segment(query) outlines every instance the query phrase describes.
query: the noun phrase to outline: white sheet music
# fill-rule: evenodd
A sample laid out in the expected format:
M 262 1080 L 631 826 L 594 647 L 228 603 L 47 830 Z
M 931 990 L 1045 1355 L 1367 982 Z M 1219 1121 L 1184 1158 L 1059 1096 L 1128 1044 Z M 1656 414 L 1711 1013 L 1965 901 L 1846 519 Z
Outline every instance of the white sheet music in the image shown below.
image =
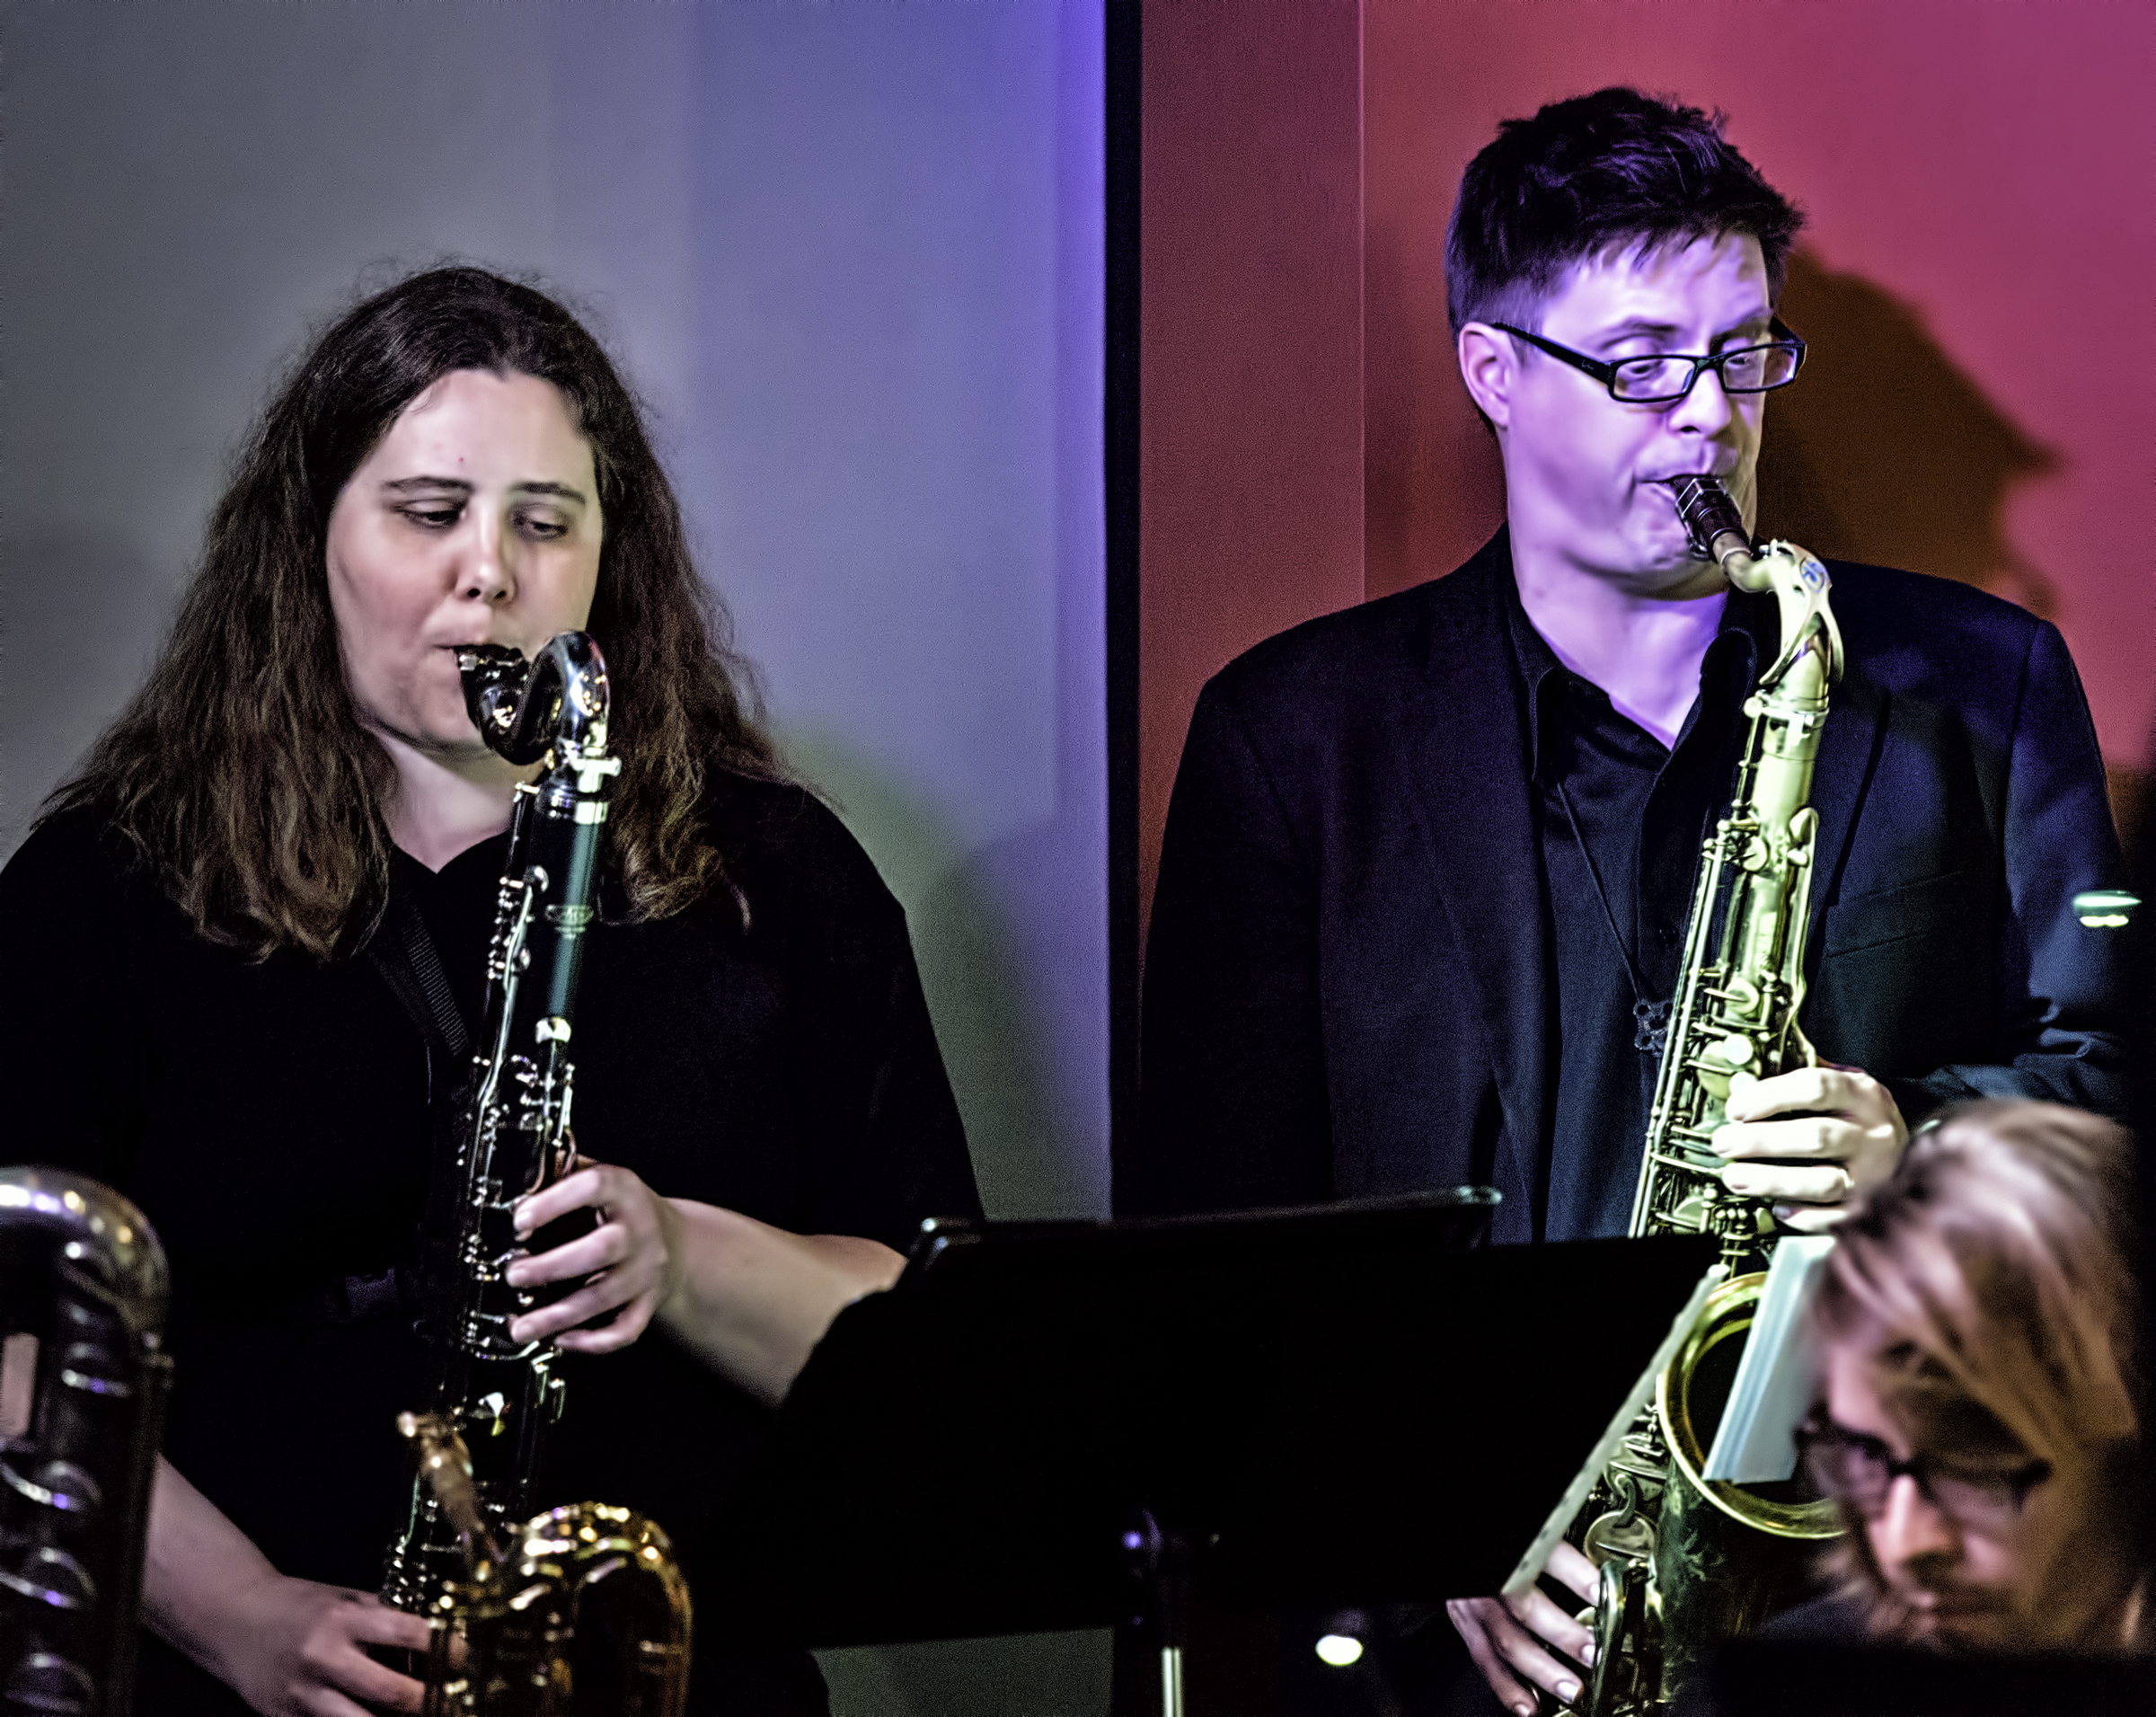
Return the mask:
M 1802 1315 L 1816 1290 L 1823 1266 L 1834 1243 L 1832 1235 L 1785 1235 L 1777 1242 L 1728 1401 L 1702 1473 L 1705 1479 L 1752 1484 L 1789 1479 L 1795 1473 L 1798 1456 L 1793 1434 L 1816 1395 L 1819 1381 L 1816 1361 L 1799 1335 Z

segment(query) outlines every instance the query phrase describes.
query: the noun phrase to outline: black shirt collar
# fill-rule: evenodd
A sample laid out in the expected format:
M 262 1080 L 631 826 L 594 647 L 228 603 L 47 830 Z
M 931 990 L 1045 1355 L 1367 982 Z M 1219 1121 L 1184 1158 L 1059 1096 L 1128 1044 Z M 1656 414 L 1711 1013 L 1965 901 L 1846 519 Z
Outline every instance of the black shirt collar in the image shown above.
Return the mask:
M 1749 593 L 1732 589 L 1726 602 L 1721 624 L 1702 659 L 1700 676 L 1703 696 L 1696 701 L 1679 736 L 1679 745 L 1697 723 L 1702 703 L 1736 707 L 1753 685 L 1762 664 L 1771 662 L 1779 645 L 1779 620 L 1772 593 Z M 1503 580 L 1508 624 L 1516 664 L 1526 689 L 1530 777 L 1540 781 L 1544 694 L 1571 683 L 1592 686 L 1563 665 L 1527 615 L 1509 567 Z

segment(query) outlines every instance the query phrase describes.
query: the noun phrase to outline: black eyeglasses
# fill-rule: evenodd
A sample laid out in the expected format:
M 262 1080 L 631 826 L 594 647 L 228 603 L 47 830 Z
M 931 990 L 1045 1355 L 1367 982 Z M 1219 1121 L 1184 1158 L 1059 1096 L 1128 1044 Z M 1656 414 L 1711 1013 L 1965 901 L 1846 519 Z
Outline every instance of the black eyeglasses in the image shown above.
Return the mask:
M 1604 362 L 1508 323 L 1489 323 L 1602 382 L 1614 399 L 1630 403 L 1671 403 L 1687 397 L 1702 369 L 1715 369 L 1727 394 L 1756 394 L 1784 386 L 1796 378 L 1805 356 L 1807 343 L 1776 317 L 1770 323 L 1772 342 L 1708 355 L 1657 354 Z
M 2006 1524 L 2018 1514 L 2031 1490 L 2052 1475 L 2050 1464 L 2036 1459 L 2010 1467 L 1969 1466 L 1920 1454 L 1905 1461 L 1894 1457 L 1883 1441 L 1839 1425 L 1815 1421 L 1799 1429 L 1798 1438 L 1807 1474 L 1817 1491 L 1870 1518 L 1883 1509 L 1894 1479 L 1906 1474 L 1940 1512 L 1963 1526 L 1979 1527 Z

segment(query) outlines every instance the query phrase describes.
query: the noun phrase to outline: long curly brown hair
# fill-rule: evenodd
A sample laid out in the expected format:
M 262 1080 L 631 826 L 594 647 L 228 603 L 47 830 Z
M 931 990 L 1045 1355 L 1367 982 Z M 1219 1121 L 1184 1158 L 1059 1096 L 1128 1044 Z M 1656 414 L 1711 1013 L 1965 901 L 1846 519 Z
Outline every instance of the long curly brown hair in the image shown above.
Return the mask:
M 711 772 L 776 779 L 779 766 L 740 689 L 748 683 L 723 607 L 695 572 L 674 493 L 649 445 L 636 403 L 600 345 L 566 309 L 541 291 L 473 267 L 441 267 L 416 274 L 356 305 L 311 344 L 251 431 L 208 525 L 203 554 L 161 654 L 136 696 L 42 813 L 93 809 L 150 870 L 204 936 L 261 958 L 289 947 L 325 960 L 366 940 L 387 899 L 391 844 L 381 805 L 393 780 L 390 759 L 359 719 L 346 681 L 325 577 L 327 521 L 341 488 L 406 405 L 444 376 L 462 368 L 527 375 L 553 384 L 591 446 L 605 529 L 589 629 L 606 654 L 614 696 L 612 726 L 623 762 L 609 817 L 611 866 L 634 917 L 663 918 L 730 880 L 702 807 Z

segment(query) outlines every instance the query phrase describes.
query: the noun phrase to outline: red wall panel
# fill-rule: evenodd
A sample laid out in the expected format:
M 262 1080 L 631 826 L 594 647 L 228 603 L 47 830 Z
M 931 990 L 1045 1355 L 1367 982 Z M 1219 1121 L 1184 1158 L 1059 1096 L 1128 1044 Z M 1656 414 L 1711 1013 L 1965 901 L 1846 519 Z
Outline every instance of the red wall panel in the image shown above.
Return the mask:
M 1445 314 L 1442 235 L 1462 169 L 1505 118 L 1617 81 L 1727 111 L 1730 137 L 1811 217 L 1784 302 L 1789 321 L 1813 342 L 1806 376 L 1769 407 L 1760 525 L 1829 555 L 1895 563 L 1983 584 L 2057 620 L 2081 668 L 2105 750 L 2126 783 L 2146 757 L 2156 706 L 2156 446 L 2146 403 L 2156 380 L 2156 6 L 2098 0 L 1147 0 L 1144 5 L 1141 689 L 1141 914 L 1147 910 L 1167 797 L 1197 687 L 1238 651 L 1301 619 L 1450 571 L 1502 519 L 1501 471 L 1459 384 Z
M 1141 925 L 1147 920 L 1162 824 L 1189 715 L 1203 681 L 1243 649 L 1299 621 L 1363 599 L 1363 538 L 1359 8 L 1355 0 L 1148 0 L 1143 16 L 1140 727 Z

